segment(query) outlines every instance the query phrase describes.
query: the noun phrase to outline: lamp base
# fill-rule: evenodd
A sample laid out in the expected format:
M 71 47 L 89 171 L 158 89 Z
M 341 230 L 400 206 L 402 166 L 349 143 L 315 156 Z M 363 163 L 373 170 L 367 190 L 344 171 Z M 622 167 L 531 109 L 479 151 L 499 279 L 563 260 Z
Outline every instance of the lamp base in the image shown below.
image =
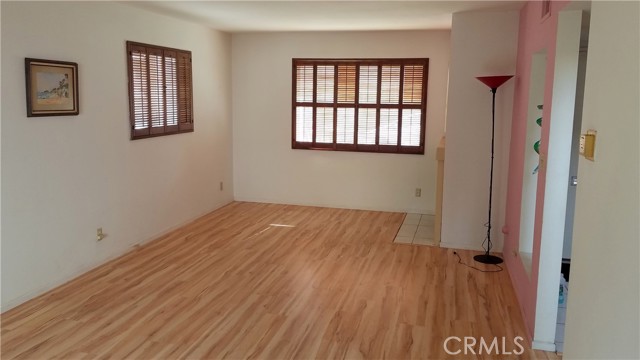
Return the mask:
M 503 263 L 503 259 L 497 256 L 485 254 L 481 254 L 483 255 L 478 255 L 474 256 L 474 260 L 481 263 L 488 264 L 498 264 Z

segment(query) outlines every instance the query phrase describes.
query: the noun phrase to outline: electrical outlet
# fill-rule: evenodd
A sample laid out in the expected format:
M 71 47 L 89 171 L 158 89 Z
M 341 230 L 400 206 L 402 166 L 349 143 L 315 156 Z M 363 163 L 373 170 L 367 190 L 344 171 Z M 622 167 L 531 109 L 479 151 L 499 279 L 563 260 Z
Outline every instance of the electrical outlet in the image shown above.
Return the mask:
M 415 191 L 415 197 L 421 197 L 421 188 L 416 188 Z
M 222 191 L 224 190 L 224 186 L 222 180 L 219 184 L 219 188 L 221 192 Z
M 107 235 L 103 233 L 103 229 L 100 227 L 101 228 L 97 228 L 97 240 L 99 241 L 103 240 L 106 236 Z

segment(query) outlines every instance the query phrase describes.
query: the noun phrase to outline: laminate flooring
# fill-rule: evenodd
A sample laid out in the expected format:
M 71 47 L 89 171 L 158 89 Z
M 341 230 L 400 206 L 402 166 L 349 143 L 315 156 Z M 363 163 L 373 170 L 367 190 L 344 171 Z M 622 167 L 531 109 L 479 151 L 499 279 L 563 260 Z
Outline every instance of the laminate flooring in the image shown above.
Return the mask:
M 517 335 L 527 339 L 524 326 L 507 271 L 483 273 L 458 263 L 458 258 L 451 249 L 392 243 L 405 216 L 400 213 L 234 202 L 138 248 L 1 315 L 2 359 L 317 359 L 514 359 L 560 359 L 556 354 L 530 350 L 525 339 L 523 355 L 500 355 L 463 352 L 463 344 L 454 338 L 448 342 L 450 351 L 462 351 L 456 355 L 446 354 L 443 343 L 449 336 L 482 338 L 489 343 L 494 337 L 506 339 L 506 351 L 516 351 L 513 340 Z M 458 250 L 462 262 L 472 265 L 475 252 Z

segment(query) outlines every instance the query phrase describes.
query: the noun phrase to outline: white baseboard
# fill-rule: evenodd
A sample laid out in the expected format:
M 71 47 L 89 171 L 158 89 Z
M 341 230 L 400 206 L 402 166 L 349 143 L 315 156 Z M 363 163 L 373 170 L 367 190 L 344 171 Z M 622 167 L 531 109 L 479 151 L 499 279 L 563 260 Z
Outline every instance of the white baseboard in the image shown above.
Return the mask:
M 454 249 L 461 249 L 468 250 L 483 251 L 483 249 L 479 246 L 467 244 L 457 243 L 452 243 L 441 241 L 440 246 L 440 247 Z
M 25 294 L 9 300 L 0 307 L 0 314 L 55 289 L 85 274 L 135 250 L 140 247 L 171 232 L 204 216 L 229 204 L 234 201 L 232 201 L 220 204 L 216 204 L 214 208 L 205 211 L 194 217 L 168 228 L 129 246 L 123 249 L 124 250 L 102 260 L 98 263 L 80 267 L 72 270 L 60 276 L 58 280 L 54 282 L 38 288 Z
M 538 341 L 534 340 L 532 344 L 532 348 L 536 350 L 541 350 L 545 351 L 554 352 L 556 351 L 556 347 L 555 343 L 551 342 Z
M 460 243 L 456 243 L 446 242 L 442 241 L 440 244 L 440 247 L 446 248 L 466 250 L 480 251 L 484 252 L 485 251 L 480 244 L 474 245 L 476 244 Z M 491 253 L 494 254 L 492 253 L 502 254 L 502 248 L 496 247 L 495 247 L 491 249 Z
M 327 203 L 323 202 L 313 203 L 293 201 L 285 201 L 269 198 L 258 198 L 239 196 L 235 196 L 235 201 L 244 202 L 267 203 L 273 204 L 292 205 L 300 206 L 319 207 L 343 209 L 372 211 L 389 212 L 412 213 L 417 213 L 421 214 L 434 215 L 434 211 L 431 211 L 424 209 L 411 208 L 385 207 L 353 206 L 353 204 L 345 204 Z

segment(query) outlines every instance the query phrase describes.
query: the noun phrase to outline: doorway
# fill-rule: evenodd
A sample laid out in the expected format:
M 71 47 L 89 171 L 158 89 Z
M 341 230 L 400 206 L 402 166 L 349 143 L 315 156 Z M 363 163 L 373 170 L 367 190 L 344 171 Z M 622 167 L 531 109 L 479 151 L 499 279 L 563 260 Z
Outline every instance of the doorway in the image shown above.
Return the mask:
M 577 175 L 578 139 L 581 127 L 583 90 L 586 65 L 586 47 L 588 39 L 588 12 L 568 6 L 567 10 L 559 12 L 558 22 L 553 90 L 549 131 L 548 147 L 546 153 L 541 153 L 540 166 L 544 166 L 546 171 L 544 200 L 543 205 L 535 322 L 533 347 L 549 351 L 562 350 L 564 336 L 555 337 L 564 333 L 564 320 L 560 319 L 566 310 L 558 306 L 566 303 L 568 294 L 560 295 L 562 258 L 566 257 L 570 259 L 573 223 L 573 215 L 575 208 L 575 190 L 570 177 Z M 557 323 L 562 320 L 562 324 Z

